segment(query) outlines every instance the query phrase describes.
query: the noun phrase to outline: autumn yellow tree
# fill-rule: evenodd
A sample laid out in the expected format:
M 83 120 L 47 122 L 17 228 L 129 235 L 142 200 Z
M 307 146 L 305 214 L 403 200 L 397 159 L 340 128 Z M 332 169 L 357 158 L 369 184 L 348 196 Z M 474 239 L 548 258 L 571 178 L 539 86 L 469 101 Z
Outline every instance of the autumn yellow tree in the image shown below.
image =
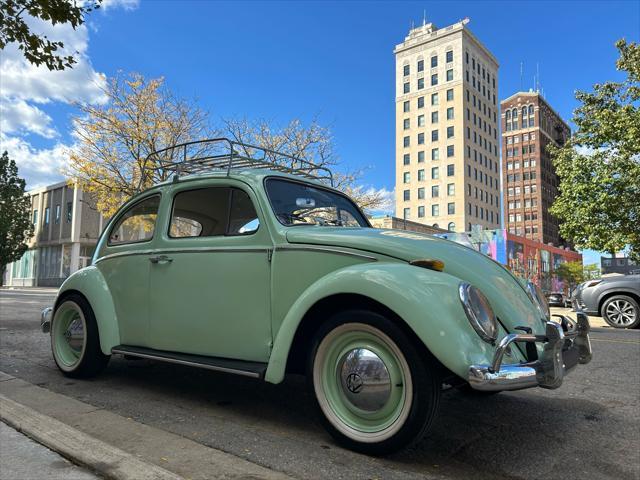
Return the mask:
M 69 153 L 70 161 L 65 173 L 72 181 L 76 181 L 95 201 L 97 209 L 108 218 L 130 197 L 161 180 L 162 171 L 156 168 L 158 160 L 154 157 L 148 158 L 149 154 L 165 147 L 213 135 L 207 113 L 192 103 L 176 97 L 164 86 L 162 78 L 146 80 L 142 75 L 134 74 L 119 75 L 109 81 L 104 90 L 107 99 L 106 103 L 98 105 L 77 104 L 80 113 L 74 119 L 75 135 L 78 141 Z

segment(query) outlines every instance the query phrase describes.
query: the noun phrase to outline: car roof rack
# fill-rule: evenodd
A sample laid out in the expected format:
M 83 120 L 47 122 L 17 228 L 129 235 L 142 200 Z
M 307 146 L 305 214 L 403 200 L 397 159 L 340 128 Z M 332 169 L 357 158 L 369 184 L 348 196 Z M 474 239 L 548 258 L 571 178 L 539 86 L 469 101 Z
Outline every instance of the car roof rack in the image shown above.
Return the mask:
M 232 140 L 222 137 L 194 141 L 178 144 L 153 152 L 146 157 L 142 174 L 143 178 L 150 178 L 146 175 L 151 175 L 154 182 L 165 181 L 172 177 L 174 182 L 184 175 L 207 173 L 214 171 L 226 171 L 227 177 L 233 170 L 244 169 L 267 169 L 295 175 L 322 182 L 327 182 L 334 188 L 333 174 L 330 169 L 292 155 L 261 147 Z

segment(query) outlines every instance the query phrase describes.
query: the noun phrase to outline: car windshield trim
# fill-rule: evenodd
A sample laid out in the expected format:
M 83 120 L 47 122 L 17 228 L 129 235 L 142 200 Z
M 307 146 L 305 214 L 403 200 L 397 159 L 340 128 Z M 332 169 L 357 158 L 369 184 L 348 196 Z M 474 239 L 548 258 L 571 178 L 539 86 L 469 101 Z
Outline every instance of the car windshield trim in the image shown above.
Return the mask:
M 286 227 L 311 226 L 326 226 L 344 228 L 372 228 L 368 219 L 357 204 L 347 195 L 334 189 L 312 183 L 286 177 L 278 176 L 275 175 L 264 178 L 263 183 L 264 187 L 272 212 L 280 224 Z M 282 220 L 277 212 L 273 202 L 272 195 L 268 185 L 270 181 L 285 182 L 296 185 L 300 185 L 323 191 L 329 194 L 334 195 L 343 199 L 350 204 L 354 211 L 359 217 L 352 215 L 358 226 L 353 227 L 330 223 L 313 223 L 309 222 L 299 223 L 287 223 Z

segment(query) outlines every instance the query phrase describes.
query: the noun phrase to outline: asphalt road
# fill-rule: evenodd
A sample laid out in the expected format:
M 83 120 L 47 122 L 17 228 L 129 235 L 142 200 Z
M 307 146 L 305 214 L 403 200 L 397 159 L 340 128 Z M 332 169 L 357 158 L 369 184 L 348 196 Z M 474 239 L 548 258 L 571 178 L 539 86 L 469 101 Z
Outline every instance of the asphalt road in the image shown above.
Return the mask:
M 282 385 L 274 385 L 230 375 L 143 360 L 134 361 L 113 357 L 105 373 L 92 381 L 69 380 L 60 374 L 52 360 L 48 336 L 39 332 L 39 311 L 53 300 L 50 292 L 0 290 L 0 370 L 40 386 L 152 426 L 166 430 L 299 478 L 318 479 L 502 478 L 515 479 L 563 478 L 568 479 L 640 479 L 640 330 L 622 331 L 606 328 L 593 328 L 594 360 L 572 372 L 560 389 L 552 391 L 538 389 L 483 397 L 468 396 L 458 391 L 444 392 L 439 416 L 429 436 L 413 449 L 385 458 L 371 458 L 338 448 L 316 420 L 304 378 L 289 376 Z

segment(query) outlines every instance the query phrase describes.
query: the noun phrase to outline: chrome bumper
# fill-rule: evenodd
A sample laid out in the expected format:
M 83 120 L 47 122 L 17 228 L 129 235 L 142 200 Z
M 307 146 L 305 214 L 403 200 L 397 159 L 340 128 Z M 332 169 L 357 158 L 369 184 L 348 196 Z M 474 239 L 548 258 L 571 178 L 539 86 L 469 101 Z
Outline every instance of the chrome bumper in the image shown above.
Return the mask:
M 43 309 L 41 313 L 41 318 L 40 322 L 41 328 L 43 333 L 48 333 L 50 332 L 52 313 L 53 311 L 52 307 L 48 307 L 44 309 Z
M 560 318 L 560 322 L 552 321 L 547 321 L 545 335 L 536 335 L 529 333 L 506 335 L 497 346 L 491 365 L 473 365 L 469 367 L 468 380 L 471 387 L 477 390 L 488 391 L 516 390 L 539 386 L 543 388 L 554 389 L 560 386 L 566 373 L 572 369 L 577 363 L 585 364 L 590 362 L 592 355 L 589 334 L 590 328 L 588 317 L 584 312 L 577 311 L 577 322 L 565 316 L 553 315 Z M 544 350 L 537 360 L 514 364 L 502 364 L 503 357 L 510 345 L 515 342 L 544 343 Z

